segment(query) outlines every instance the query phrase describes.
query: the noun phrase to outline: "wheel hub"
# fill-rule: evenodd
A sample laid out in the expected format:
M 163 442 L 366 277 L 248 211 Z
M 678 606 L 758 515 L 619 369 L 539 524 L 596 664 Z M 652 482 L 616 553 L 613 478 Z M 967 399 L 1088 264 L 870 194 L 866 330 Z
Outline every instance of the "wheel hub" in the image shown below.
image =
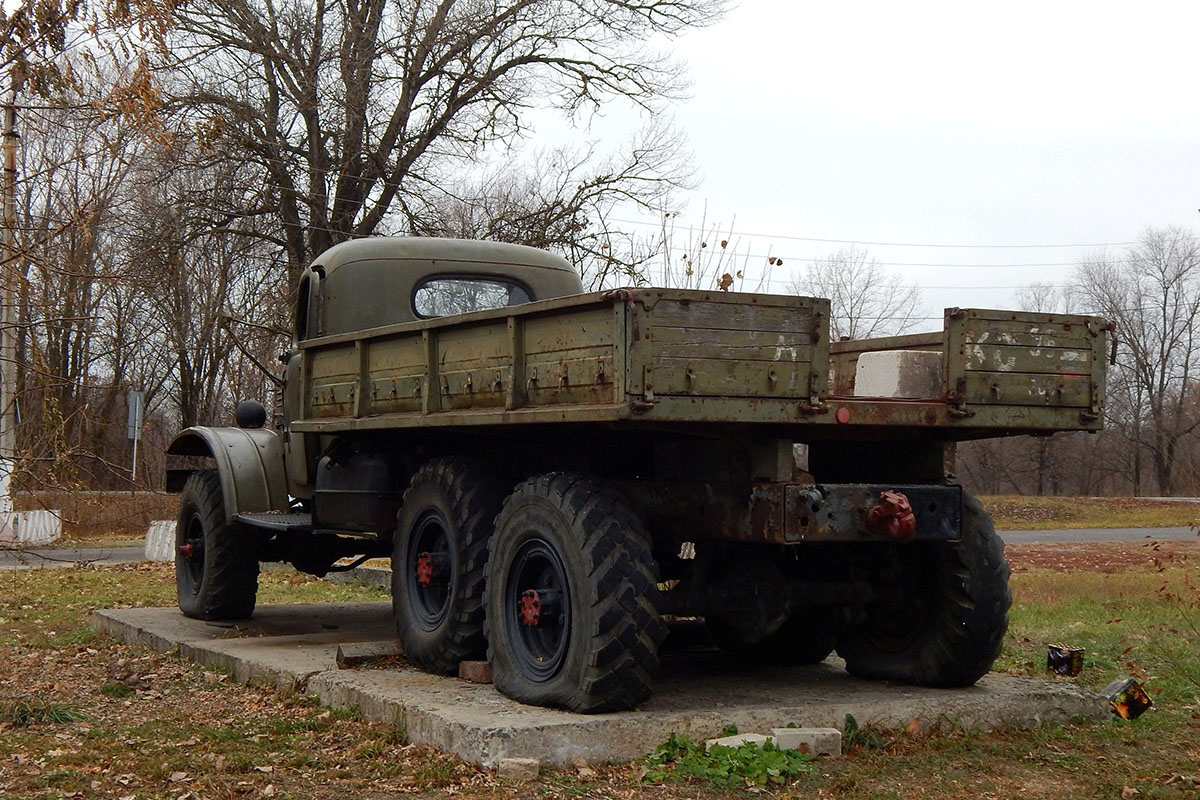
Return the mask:
M 202 556 L 202 540 L 190 539 L 179 545 L 178 550 L 183 559 L 189 563 L 194 562 Z
M 565 568 L 559 555 L 550 544 L 540 539 L 532 539 L 521 546 L 511 561 L 505 590 L 505 623 L 512 646 L 512 654 L 517 667 L 526 678 L 539 682 L 547 680 L 557 674 L 564 661 L 571 635 L 570 593 Z
M 422 586 L 428 586 L 432 584 L 434 576 L 434 568 L 432 559 L 429 552 L 423 552 L 418 557 L 416 567 L 417 582 Z
M 524 591 L 521 597 L 519 612 L 522 624 L 531 627 L 537 627 L 541 619 L 542 603 L 538 591 L 534 589 L 529 589 Z
M 434 630 L 444 622 L 451 606 L 451 591 L 455 573 L 454 564 L 450 552 L 453 543 L 448 522 L 438 509 L 429 509 L 418 518 L 405 549 L 404 563 L 395 565 L 397 575 L 403 576 L 409 605 L 413 611 L 418 625 L 424 630 Z

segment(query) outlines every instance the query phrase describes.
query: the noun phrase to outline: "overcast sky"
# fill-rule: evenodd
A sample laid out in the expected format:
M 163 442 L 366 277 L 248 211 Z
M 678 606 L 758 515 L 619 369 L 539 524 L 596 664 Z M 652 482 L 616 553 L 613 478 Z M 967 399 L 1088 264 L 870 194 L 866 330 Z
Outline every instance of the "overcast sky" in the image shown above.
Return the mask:
M 962 245 L 1116 244 L 1136 239 L 1147 226 L 1180 225 L 1200 230 L 1200 58 L 1200 3 L 786 2 L 782 0 L 744 0 L 720 21 L 675 43 L 675 54 L 689 65 L 692 97 L 672 107 L 676 124 L 686 133 L 701 183 L 684 206 L 681 224 L 733 220 L 749 250 L 784 257 L 785 268 L 772 274 L 776 291 L 804 259 L 828 254 L 842 245 L 765 236 Z M 938 317 L 943 306 L 1012 306 L 1011 288 L 1035 281 L 1063 283 L 1088 247 L 999 248 L 871 246 L 869 251 L 912 284 L 964 288 L 924 290 L 927 310 Z M 985 267 L 981 264 L 1037 264 L 1030 267 Z M 899 266 L 901 262 L 960 266 Z

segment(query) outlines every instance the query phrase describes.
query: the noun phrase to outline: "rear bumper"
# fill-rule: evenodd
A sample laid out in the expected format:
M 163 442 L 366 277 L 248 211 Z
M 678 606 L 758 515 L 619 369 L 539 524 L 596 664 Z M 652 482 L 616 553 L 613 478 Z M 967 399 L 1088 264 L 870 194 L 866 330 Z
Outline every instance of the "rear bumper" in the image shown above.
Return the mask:
M 789 545 L 807 543 L 952 541 L 960 538 L 962 514 L 962 488 L 956 485 L 902 484 L 809 484 L 778 482 L 752 484 L 748 493 L 729 482 L 629 481 L 621 486 L 638 508 L 649 528 L 657 533 L 683 541 L 712 540 Z M 868 520 L 872 510 L 882 503 L 881 496 L 886 492 L 900 492 L 908 502 L 914 519 L 910 534 L 899 540 Z

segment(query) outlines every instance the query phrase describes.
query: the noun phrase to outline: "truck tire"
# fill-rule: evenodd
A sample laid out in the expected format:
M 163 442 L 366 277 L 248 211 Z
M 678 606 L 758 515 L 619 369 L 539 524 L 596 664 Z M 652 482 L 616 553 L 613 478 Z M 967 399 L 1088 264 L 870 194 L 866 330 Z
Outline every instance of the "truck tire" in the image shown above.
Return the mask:
M 555 472 L 525 481 L 507 498 L 497 522 L 488 560 L 486 594 L 488 651 L 495 688 L 508 697 L 528 704 L 563 707 L 583 714 L 626 710 L 648 699 L 659 663 L 657 651 L 668 630 L 660 615 L 662 601 L 656 581 L 656 567 L 642 523 L 621 495 L 592 478 Z
M 724 652 L 744 662 L 768 665 L 804 665 L 820 663 L 835 650 L 835 640 L 831 615 L 823 611 L 798 610 L 791 615 L 778 630 L 757 642 L 747 643 L 740 640 L 737 632 L 717 618 L 706 619 L 706 626 L 714 644 Z
M 259 566 L 256 534 L 239 524 L 226 522 L 222 489 L 217 469 L 193 472 L 183 488 L 176 530 L 176 570 L 178 605 L 185 616 L 205 620 L 242 619 L 251 615 L 255 607 Z
M 431 460 L 415 473 L 404 495 L 393 542 L 392 600 L 394 621 L 408 661 L 423 669 L 440 674 L 457 674 L 459 661 L 481 658 L 485 652 L 482 599 L 488 542 L 507 487 L 482 465 L 469 459 L 450 457 Z
M 837 652 L 845 659 L 848 671 L 857 676 L 937 687 L 969 687 L 987 673 L 1001 649 L 1011 597 L 1008 586 L 1009 569 L 1000 540 L 989 517 L 975 498 L 964 493 L 961 539 L 956 542 L 910 545 L 898 547 L 902 567 L 886 579 L 875 582 L 879 599 L 868 606 L 866 624 L 839 634 Z

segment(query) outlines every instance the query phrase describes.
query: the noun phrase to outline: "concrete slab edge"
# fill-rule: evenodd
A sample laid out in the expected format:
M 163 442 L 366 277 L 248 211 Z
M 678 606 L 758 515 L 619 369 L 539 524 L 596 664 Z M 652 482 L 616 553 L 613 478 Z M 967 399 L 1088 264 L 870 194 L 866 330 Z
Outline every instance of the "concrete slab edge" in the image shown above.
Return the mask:
M 618 715 L 581 716 L 546 710 L 535 724 L 512 726 L 473 717 L 470 708 L 418 691 L 420 703 L 409 701 L 409 693 L 380 691 L 378 670 L 290 670 L 256 662 L 222 648 L 222 639 L 171 640 L 100 610 L 92 614 L 92 627 L 118 639 L 166 653 L 177 649 L 180 655 L 208 667 L 226 672 L 242 683 L 264 683 L 286 692 L 303 691 L 331 708 L 355 708 L 364 719 L 398 725 L 411 743 L 433 747 L 490 768 L 505 758 L 537 758 L 546 764 L 565 764 L 582 757 L 590 762 L 627 761 L 643 757 L 673 732 L 700 742 L 718 735 L 724 726 L 734 723 L 741 731 L 762 732 L 792 723 L 804 726 L 842 728 L 847 714 L 852 714 L 860 724 L 892 729 L 903 727 L 919 716 L 921 728 L 1030 728 L 1044 725 L 1103 721 L 1111 715 L 1108 703 L 1099 695 L 1073 686 L 1005 676 L 1005 683 L 1019 682 L 1018 691 L 1006 693 L 998 704 L 986 691 L 958 703 L 956 712 L 947 715 L 936 696 L 904 698 L 906 687 L 899 687 L 885 707 L 869 702 L 838 702 L 787 707 L 661 712 L 633 711 Z M 485 687 L 465 683 L 474 691 L 486 691 Z

